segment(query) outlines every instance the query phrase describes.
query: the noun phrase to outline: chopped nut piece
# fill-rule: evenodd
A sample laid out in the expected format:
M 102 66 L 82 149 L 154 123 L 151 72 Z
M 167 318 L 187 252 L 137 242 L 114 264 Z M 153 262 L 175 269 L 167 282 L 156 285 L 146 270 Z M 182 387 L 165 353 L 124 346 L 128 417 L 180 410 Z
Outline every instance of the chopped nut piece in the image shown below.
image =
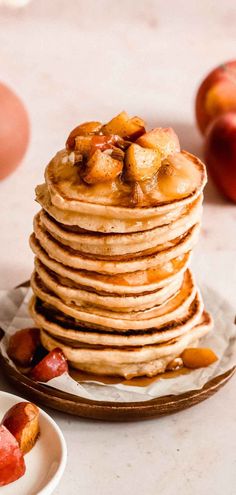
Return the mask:
M 134 206 L 142 206 L 145 198 L 141 185 L 139 182 L 134 182 L 133 185 L 131 193 L 131 202 L 133 205 Z
M 181 356 L 183 361 L 184 366 L 188 368 L 195 369 L 203 367 L 206 367 L 212 364 L 218 360 L 218 359 L 215 353 L 209 348 L 188 348 L 183 351 L 183 352 Z
M 169 371 L 176 371 L 182 368 L 183 366 L 183 361 L 181 357 L 177 357 L 174 359 L 169 363 L 168 364 L 166 370 Z
M 113 158 L 105 152 L 103 152 L 100 150 L 96 150 L 95 152 L 88 161 L 86 165 L 85 170 L 83 173 L 83 180 L 89 184 L 94 184 L 114 180 L 122 171 L 123 167 L 123 163 L 119 160 Z

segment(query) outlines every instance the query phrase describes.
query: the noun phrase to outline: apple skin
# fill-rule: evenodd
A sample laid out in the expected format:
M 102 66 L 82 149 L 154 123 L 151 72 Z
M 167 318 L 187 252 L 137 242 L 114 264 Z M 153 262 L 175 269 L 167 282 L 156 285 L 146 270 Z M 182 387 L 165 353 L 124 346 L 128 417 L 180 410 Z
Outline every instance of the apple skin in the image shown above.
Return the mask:
M 4 425 L 0 425 L 0 487 L 4 486 L 15 481 L 21 477 L 25 474 L 26 468 L 24 460 L 23 455 L 17 442 L 14 436 L 8 430 Z
M 205 159 L 208 170 L 213 180 L 218 188 L 227 198 L 236 203 L 236 112 L 229 112 L 219 116 L 211 123 L 206 134 L 205 149 Z
M 221 65 L 212 71 L 203 81 L 198 90 L 195 105 L 196 118 L 198 126 L 203 135 L 204 135 L 209 124 L 215 117 L 223 113 L 236 110 L 236 60 L 234 60 Z
M 17 332 L 10 337 L 7 350 L 9 357 L 16 363 L 21 366 L 29 366 L 32 362 L 34 358 L 37 349 L 40 345 L 40 329 L 32 327 L 33 328 L 29 328 L 23 329 Z
M 16 439 L 23 454 L 24 455 L 32 449 L 39 435 L 39 410 L 36 405 L 29 402 L 22 402 L 15 404 L 12 408 L 8 410 L 3 419 L 2 423 L 11 433 Z
M 61 349 L 59 348 L 55 348 L 46 355 L 29 373 L 29 377 L 35 381 L 46 382 L 61 375 L 66 372 L 68 372 L 68 366 L 67 361 Z
M 20 98 L 8 87 L 4 84 L 0 82 L 0 180 L 2 180 L 15 170 L 22 159 L 26 151 L 29 142 L 30 128 L 29 120 L 27 112 Z

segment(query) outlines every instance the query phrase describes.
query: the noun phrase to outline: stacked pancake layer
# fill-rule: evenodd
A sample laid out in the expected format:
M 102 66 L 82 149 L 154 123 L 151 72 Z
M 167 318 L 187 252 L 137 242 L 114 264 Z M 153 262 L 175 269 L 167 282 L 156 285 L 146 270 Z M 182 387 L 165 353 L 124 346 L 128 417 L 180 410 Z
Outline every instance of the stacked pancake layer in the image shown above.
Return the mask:
M 30 303 L 30 312 L 37 326 L 41 327 L 41 342 L 48 351 L 58 346 L 62 349 L 71 366 L 82 371 L 105 375 L 118 375 L 127 378 L 144 375 L 152 376 L 163 371 L 189 346 L 193 346 L 210 330 L 212 323 L 210 315 L 205 311 L 200 293 L 195 284 L 189 265 L 191 252 L 198 238 L 202 211 L 202 191 L 206 180 L 204 166 L 197 160 L 202 173 L 201 184 L 193 193 L 185 198 L 148 208 L 131 208 L 122 206 L 78 200 L 69 188 L 65 191 L 65 182 L 57 179 L 53 161 L 46 170 L 46 182 L 36 189 L 37 199 L 42 208 L 34 220 L 34 231 L 29 241 L 35 256 L 35 269 L 31 279 L 31 284 L 34 294 Z

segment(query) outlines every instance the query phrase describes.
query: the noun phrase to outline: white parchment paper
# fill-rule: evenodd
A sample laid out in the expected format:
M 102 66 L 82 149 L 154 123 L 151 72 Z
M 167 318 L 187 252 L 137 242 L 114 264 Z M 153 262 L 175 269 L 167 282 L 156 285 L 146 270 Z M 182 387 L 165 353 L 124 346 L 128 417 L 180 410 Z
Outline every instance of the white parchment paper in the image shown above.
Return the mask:
M 104 384 L 98 381 L 84 381 L 79 383 L 66 373 L 61 376 L 49 381 L 46 385 L 79 396 L 99 401 L 105 400 L 109 401 L 122 402 L 145 401 L 166 395 L 172 394 L 177 395 L 181 393 L 202 388 L 206 382 L 220 374 L 225 372 L 233 367 L 236 363 L 236 327 L 234 323 L 236 310 L 225 301 L 222 298 L 219 294 L 209 287 L 203 287 L 202 292 L 206 309 L 212 313 L 214 320 L 214 328 L 212 332 L 201 340 L 201 346 L 208 347 L 214 350 L 219 359 L 216 363 L 208 367 L 192 371 L 190 373 L 181 375 L 171 378 L 161 378 L 147 386 L 133 386 L 122 383 L 114 384 Z M 4 330 L 5 335 L 0 344 L 0 351 L 9 361 L 14 368 L 13 362 L 7 356 L 6 350 L 8 338 L 18 330 L 30 326 L 35 326 L 28 313 L 28 303 L 31 296 L 31 290 L 26 288 L 19 288 L 8 291 L 0 291 L 0 327 Z

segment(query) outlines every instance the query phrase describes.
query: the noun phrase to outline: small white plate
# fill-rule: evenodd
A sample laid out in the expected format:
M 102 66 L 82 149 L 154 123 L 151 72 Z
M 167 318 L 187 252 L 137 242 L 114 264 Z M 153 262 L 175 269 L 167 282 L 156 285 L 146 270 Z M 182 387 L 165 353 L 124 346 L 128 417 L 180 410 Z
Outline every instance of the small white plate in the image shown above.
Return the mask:
M 59 428 L 49 415 L 40 409 L 40 437 L 31 451 L 25 456 L 26 470 L 25 475 L 18 480 L 1 488 L 1 495 L 48 495 L 53 493 L 61 478 L 65 468 L 67 456 L 67 450 L 64 438 Z M 5 392 L 0 391 L 0 423 L 6 411 L 16 403 L 27 400 Z

